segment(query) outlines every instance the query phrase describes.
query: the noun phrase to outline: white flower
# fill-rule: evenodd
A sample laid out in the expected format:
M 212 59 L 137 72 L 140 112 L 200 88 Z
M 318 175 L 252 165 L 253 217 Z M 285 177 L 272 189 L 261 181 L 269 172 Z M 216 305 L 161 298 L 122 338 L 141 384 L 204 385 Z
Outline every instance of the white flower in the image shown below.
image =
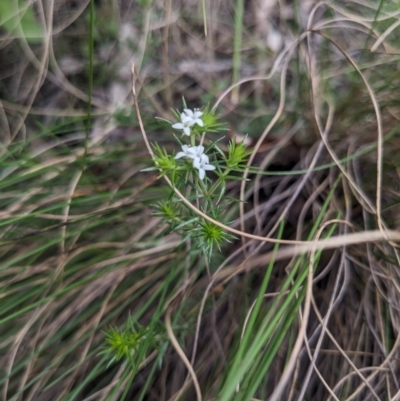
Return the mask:
M 182 151 L 178 153 L 175 157 L 175 159 L 178 159 L 182 157 L 186 157 L 192 159 L 200 158 L 203 154 L 204 150 L 204 146 L 193 146 L 183 145 L 182 147 Z
M 191 127 L 196 124 L 202 127 L 204 124 L 200 117 L 200 116 L 204 113 L 197 109 L 193 111 L 189 109 L 184 109 L 184 112 L 180 114 L 181 120 L 181 122 L 173 124 L 172 128 L 178 129 L 183 131 L 185 135 L 190 136 L 190 127 Z
M 215 169 L 215 166 L 209 164 L 209 160 L 208 156 L 204 154 L 204 147 L 200 145 L 198 146 L 194 146 L 182 145 L 182 151 L 178 153 L 175 157 L 177 159 L 184 157 L 188 158 L 193 160 L 193 167 L 199 170 L 199 177 L 203 180 L 205 176 L 205 171 L 210 171 Z
M 216 167 L 210 164 L 209 163 L 209 159 L 207 155 L 203 154 L 198 158 L 193 159 L 193 166 L 199 170 L 199 177 L 202 181 L 203 180 L 205 176 L 205 171 L 210 171 L 215 169 Z
M 172 125 L 172 128 L 178 129 L 182 129 L 185 135 L 190 136 L 190 127 L 194 125 L 195 123 L 191 118 L 186 115 L 187 114 L 182 113 L 181 116 L 181 123 L 177 123 Z
M 202 127 L 204 124 L 202 120 L 199 118 L 202 116 L 203 112 L 202 112 L 198 109 L 194 109 L 194 111 L 193 111 L 189 109 L 184 109 L 184 113 L 192 122 L 193 120 L 193 124 L 196 124 Z M 181 117 L 183 115 L 182 113 Z

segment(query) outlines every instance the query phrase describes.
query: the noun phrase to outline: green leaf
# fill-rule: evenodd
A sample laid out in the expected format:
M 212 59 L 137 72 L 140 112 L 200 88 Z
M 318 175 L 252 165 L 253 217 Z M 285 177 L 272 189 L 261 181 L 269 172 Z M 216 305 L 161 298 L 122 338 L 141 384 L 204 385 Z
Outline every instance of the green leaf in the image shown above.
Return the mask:
M 225 180 L 222 180 L 222 182 L 220 194 L 217 201 L 217 205 L 220 202 L 225 193 L 226 189 L 226 184 Z

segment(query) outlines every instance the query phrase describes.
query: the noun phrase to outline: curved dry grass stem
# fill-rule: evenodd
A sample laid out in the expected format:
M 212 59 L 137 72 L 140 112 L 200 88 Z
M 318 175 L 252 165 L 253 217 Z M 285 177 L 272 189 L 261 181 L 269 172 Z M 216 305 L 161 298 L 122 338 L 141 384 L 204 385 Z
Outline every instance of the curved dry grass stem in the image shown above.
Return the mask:
M 200 387 L 197 378 L 196 374 L 193 368 L 185 354 L 179 344 L 173 332 L 171 322 L 171 308 L 167 308 L 165 316 L 165 325 L 167 333 L 173 346 L 184 364 L 187 368 L 191 376 L 196 391 L 197 401 L 202 401 L 202 396 Z
M 355 230 L 348 217 L 345 221 L 333 220 L 324 223 L 314 241 L 300 241 L 302 229 L 298 228 L 296 241 L 269 239 L 274 230 L 269 230 L 268 236 L 256 235 L 244 231 L 244 212 L 241 213 L 241 230 L 237 230 L 218 222 L 203 213 L 172 185 L 169 179 L 164 178 L 180 200 L 198 215 L 229 232 L 251 240 L 246 246 L 235 252 L 236 256 L 243 252 L 245 261 L 234 265 L 229 265 L 225 262 L 221 264 L 211 278 L 203 294 L 197 321 L 192 364 L 195 358 L 204 306 L 212 287 L 219 283 L 225 284 L 244 271 L 248 271 L 264 265 L 271 260 L 272 252 L 261 255 L 257 254 L 263 243 L 280 243 L 288 246 L 279 250 L 275 259 L 280 260 L 298 256 L 303 253 L 311 252 L 313 256 L 318 249 L 338 249 L 357 244 L 396 241 L 400 241 L 400 233 L 386 228 L 380 216 L 382 178 L 381 167 L 382 141 L 381 118 L 377 101 L 371 88 L 364 78 L 360 68 L 354 67 L 363 79 L 373 104 L 378 124 L 378 151 L 376 207 L 371 203 L 358 184 L 344 169 L 327 139 L 333 123 L 335 107 L 328 101 L 329 110 L 324 129 L 320 120 L 321 99 L 316 96 L 319 84 L 311 53 L 309 61 L 315 109 L 314 114 L 322 141 L 311 162 L 307 164 L 307 173 L 290 198 L 292 203 L 312 179 L 311 174 L 323 147 L 327 149 L 335 163 L 345 176 L 344 187 L 349 183 L 370 211 L 377 214 L 379 230 L 368 230 L 356 233 L 346 233 L 323 240 L 319 237 L 326 224 L 343 223 Z M 278 399 L 286 388 L 296 366 L 298 356 L 301 352 L 303 341 L 306 340 L 306 346 L 309 352 L 311 365 L 298 399 L 304 395 L 310 375 L 314 371 L 324 385 L 331 397 L 338 399 L 333 389 L 324 378 L 316 364 L 318 355 L 322 352 L 320 348 L 323 340 L 329 333 L 328 322 L 333 310 L 345 293 L 347 286 L 339 287 L 340 274 L 338 274 L 334 290 L 330 298 L 328 310 L 321 321 L 319 338 L 313 357 L 305 335 L 311 304 L 314 300 L 312 293 L 313 277 L 309 269 L 306 303 L 301 326 L 294 349 L 292 351 L 289 362 L 272 394 L 272 400 Z M 259 140 L 251 157 L 254 158 L 260 144 L 279 118 L 285 103 L 285 72 L 290 58 L 287 52 L 281 78 L 281 95 L 279 107 L 272 121 L 267 127 Z M 321 184 L 315 179 L 315 191 L 303 207 L 300 222 L 301 228 L 307 211 L 321 192 L 330 182 L 328 178 Z M 153 153 L 142 122 L 136 93 L 133 87 L 135 107 L 142 135 L 150 155 Z M 243 83 L 258 79 L 270 79 L 279 63 L 275 63 L 271 75 L 263 77 L 252 77 L 244 79 L 227 89 L 216 102 L 214 109 L 234 87 Z M 370 379 L 363 376 L 361 368 L 356 373 L 364 383 L 355 394 L 359 394 L 366 386 L 376 399 L 377 393 L 369 384 Z M 263 209 L 256 198 L 256 210 L 251 215 L 256 217 L 258 234 L 262 234 L 262 228 L 260 214 Z M 257 198 L 262 176 L 256 176 L 257 183 L 246 195 L 253 194 Z M 255 241 L 260 242 L 252 256 L 248 257 L 244 251 L 248 246 L 254 246 Z M 284 217 L 291 205 L 290 201 L 280 215 L 280 219 Z M 340 267 L 344 265 L 347 253 L 342 251 Z M 307 35 L 317 32 L 310 26 Z M 243 183 L 240 198 L 245 199 Z M 349 197 L 347 193 L 347 211 L 350 210 Z M 269 154 L 263 163 L 268 164 L 268 158 L 274 157 Z M 323 29 L 326 25 L 320 24 L 318 29 Z M 284 59 L 283 52 L 280 56 L 280 62 Z M 328 273 L 323 271 L 320 275 L 322 277 Z M 364 22 L 364 28 L 370 27 Z M 295 392 L 291 392 L 294 398 Z M 135 73 L 133 68 L 133 78 Z
M 299 311 L 301 323 L 298 334 L 289 359 L 278 383 L 268 401 L 277 401 L 281 396 L 286 387 L 291 376 L 295 368 L 297 360 L 302 348 L 302 344 L 306 341 L 306 332 L 309 320 L 310 314 L 312 296 L 313 278 L 313 272 L 315 260 L 315 254 L 317 250 L 313 249 L 310 255 L 307 278 L 307 291 L 306 291 L 304 308 L 302 313 Z M 342 221 L 334 220 L 329 220 L 321 226 L 315 236 L 316 239 L 320 238 L 325 228 L 332 224 L 335 224 Z
M 384 42 L 389 35 L 400 25 L 400 19 L 399 19 L 387 28 L 385 32 L 380 35 L 374 44 L 371 48 L 371 52 L 372 52 L 376 51 L 378 47 L 382 44 L 384 44 Z
M 264 377 L 243 379 L 235 399 L 340 400 L 399 399 L 400 293 L 399 216 L 396 161 L 399 142 L 394 129 L 399 120 L 397 104 L 400 11 L 388 2 L 361 1 L 297 2 L 297 8 L 283 2 L 249 0 L 244 7 L 240 76 L 244 78 L 227 88 L 232 66 L 226 56 L 232 52 L 232 34 L 228 27 L 233 10 L 227 0 L 205 3 L 210 30 L 204 39 L 198 2 L 182 2 L 179 11 L 174 2 L 96 2 L 96 43 L 93 56 L 94 67 L 92 125 L 88 140 L 87 169 L 80 171 L 78 162 L 83 153 L 87 74 L 85 66 L 88 0 L 79 2 L 20 0 L 19 26 L 12 32 L 4 23 L 0 40 L 0 49 L 4 62 L 0 69 L 4 84 L 0 94 L 1 184 L 1 254 L 0 282 L 1 326 L 0 363 L 4 364 L 0 399 L 52 401 L 70 397 L 102 401 L 123 396 L 157 400 L 199 399 L 216 400 L 242 336 L 257 296 L 263 296 L 262 307 L 267 309 L 277 296 L 286 298 L 291 290 L 278 292 L 300 255 L 311 260 L 299 293 L 307 294 L 286 337 L 281 333 L 283 341 Z M 168 107 L 183 96 L 196 107 L 211 97 L 230 122 L 226 141 L 245 132 L 254 148 L 243 177 L 255 177 L 240 187 L 236 181 L 228 183 L 225 194 L 247 201 L 239 216 L 236 208 L 228 209 L 229 225 L 222 224 L 201 211 L 200 202 L 191 200 L 193 189 L 178 191 L 166 177 L 165 182 L 179 203 L 193 213 L 242 239 L 223 249 L 224 259 L 205 265 L 189 241 L 183 246 L 180 235 L 165 234 L 163 220 L 151 216 L 150 204 L 165 194 L 165 188 L 155 185 L 156 175 L 137 174 L 146 167 L 154 148 L 142 120 L 155 113 L 168 121 L 174 118 Z M 104 344 L 104 325 L 122 327 L 128 311 L 146 324 L 153 319 L 155 310 L 164 313 L 172 347 L 163 355 L 148 350 L 133 380 L 126 365 L 106 367 L 98 352 Z M 37 41 L 25 36 L 22 15 L 31 11 L 44 36 Z M 312 240 L 305 241 L 329 195 L 330 203 Z M 265 294 L 258 294 L 260 282 L 272 257 L 274 264 Z M 282 51 L 269 48 L 270 28 L 277 34 Z M 321 230 L 336 222 L 334 236 L 324 241 Z M 285 218 L 285 228 L 280 241 L 274 238 L 277 224 Z M 231 104 L 229 94 L 241 85 L 239 103 Z M 137 116 L 133 116 L 128 97 L 131 89 Z M 129 77 L 132 60 L 132 89 L 122 85 Z M 174 312 L 170 302 L 180 300 L 179 311 Z M 177 342 L 182 333 L 189 351 Z M 172 138 L 159 132 L 168 147 Z M 272 253 L 273 243 L 281 244 L 278 253 Z M 252 384 L 259 387 L 251 394 L 245 393 Z M 139 127 L 147 150 L 140 145 Z M 200 143 L 212 140 L 203 133 Z M 219 145 L 226 152 L 224 138 Z M 173 330 L 171 313 L 177 325 Z
M 68 202 L 63 211 L 63 222 L 67 222 L 70 209 L 71 202 L 75 192 L 80 179 L 81 179 L 83 171 L 80 168 L 75 174 L 72 179 L 69 188 L 68 195 L 67 193 L 68 198 Z M 61 252 L 64 253 L 65 251 L 65 246 L 66 230 L 67 226 L 65 225 L 61 227 L 61 231 L 62 239 L 60 246 L 61 246 Z
M 305 38 L 306 34 L 302 33 L 294 42 L 294 43 L 289 46 L 280 53 L 275 60 L 271 69 L 270 73 L 266 75 L 257 76 L 253 76 L 241 79 L 236 83 L 230 86 L 218 97 L 217 101 L 213 105 L 212 109 L 215 110 L 226 96 L 235 88 L 245 83 L 258 80 L 267 80 L 271 79 L 278 69 L 281 64 L 283 59 L 288 56 L 288 53 L 290 53 L 294 50 L 298 43 L 299 43 Z
M 170 21 L 172 5 L 172 0 L 166 0 L 166 4 L 165 9 L 166 7 L 165 23 L 163 35 L 163 52 L 162 57 L 165 86 L 166 104 L 169 110 L 172 106 L 172 95 L 170 78 L 169 63 L 169 33 Z
M 383 141 L 382 124 L 382 119 L 380 109 L 375 95 L 367 79 L 351 56 L 334 40 L 322 32 L 318 31 L 314 31 L 322 36 L 333 44 L 346 58 L 362 79 L 368 92 L 373 105 L 377 121 L 377 177 L 376 200 L 376 210 L 374 210 L 377 216 L 378 228 L 384 232 L 384 228 L 381 219 L 381 204 L 382 170 Z M 342 172 L 352 184 L 356 190 L 357 188 L 352 180 L 342 168 L 337 158 L 334 154 L 332 149 L 325 143 L 328 150 Z M 313 31 L 312 28 L 312 21 L 316 12 L 320 5 L 319 3 L 314 8 L 310 14 L 307 27 L 309 32 Z M 311 77 L 314 78 L 318 75 L 311 71 Z M 316 84 L 312 85 L 315 94 L 316 91 Z M 319 121 L 317 112 L 315 112 L 316 121 Z M 368 199 L 360 192 L 359 193 L 366 200 Z M 310 38 L 310 34 L 308 32 L 308 38 Z M 315 81 L 312 78 L 311 83 Z M 311 63 L 311 67 L 315 64 Z M 367 202 L 370 207 L 372 206 Z
M 340 298 L 340 294 L 335 298 L 338 291 L 340 281 L 345 257 L 345 253 L 343 253 L 341 257 L 341 261 L 339 271 L 336 279 L 334 288 L 331 296 L 329 305 L 328 310 L 325 315 L 324 320 L 317 344 L 314 350 L 314 354 L 311 356 L 311 351 L 308 342 L 307 337 L 305 342 L 308 354 L 311 360 L 311 364 L 308 370 L 306 378 L 297 398 L 298 401 L 302 400 L 304 396 L 306 389 L 306 384 L 308 383 L 313 370 L 316 372 L 320 379 L 323 384 L 333 398 L 338 401 L 339 400 L 336 396 L 334 392 L 325 380 L 316 366 L 316 362 L 322 342 L 324 338 L 328 322 L 333 310 L 335 302 L 336 304 Z M 348 221 L 336 220 L 332 220 L 331 223 L 342 224 L 348 225 Z M 345 291 L 344 289 L 345 285 L 344 284 L 340 291 L 343 295 Z M 326 222 L 320 230 L 321 234 L 323 229 L 327 226 Z M 313 295 L 314 304 L 316 304 L 314 296 Z M 317 330 L 314 331 L 317 333 Z
M 353 393 L 353 396 L 358 392 L 365 386 L 369 389 L 374 398 L 375 399 L 380 401 L 379 397 L 376 393 L 370 382 L 372 378 L 366 377 L 362 374 L 363 368 L 359 369 L 348 356 L 345 350 L 341 347 L 336 339 L 329 329 L 326 329 L 326 332 L 330 339 L 341 354 L 354 371 L 354 373 L 362 380 L 362 385 L 358 388 L 357 392 Z M 313 300 L 314 306 L 314 310 L 321 324 L 323 324 L 323 319 L 317 307 Z M 378 370 L 374 367 L 369 369 Z M 335 392 L 335 387 L 332 391 Z
M 208 216 L 196 207 L 176 188 L 172 184 L 167 176 L 162 176 L 178 197 L 191 209 L 198 215 L 212 223 L 220 227 L 233 234 L 262 242 L 297 245 L 300 252 L 313 249 L 314 245 L 318 249 L 324 249 L 338 246 L 341 242 L 342 238 L 337 238 L 333 237 L 328 239 L 321 240 L 311 244 L 307 241 L 281 240 L 263 237 L 244 232 L 230 227 Z M 383 241 L 387 240 L 396 241 L 400 241 L 400 232 L 389 230 L 384 234 L 376 231 L 362 232 L 363 233 L 350 234 L 344 239 L 344 243 L 348 244 L 352 244 L 364 242 Z M 135 89 L 135 81 L 134 78 L 132 88 L 136 112 L 143 139 L 150 155 L 154 157 L 154 153 L 151 147 L 142 121 Z M 133 76 L 137 75 L 136 74 L 133 64 L 132 68 Z
M 7 401 L 7 395 L 9 384 L 12 368 L 14 364 L 17 353 L 22 343 L 22 341 L 25 337 L 29 330 L 40 315 L 41 313 L 45 311 L 49 304 L 49 303 L 37 309 L 33 314 L 29 320 L 19 332 L 15 334 L 13 342 L 15 342 L 9 351 L 8 362 L 6 366 L 6 376 L 7 378 L 3 386 L 2 393 L 2 397 L 3 401 Z
M 275 157 L 286 146 L 302 125 L 302 123 L 300 119 L 287 133 L 280 138 L 277 144 L 268 154 L 259 165 L 259 170 L 264 172 L 268 165 Z M 262 228 L 262 224 L 259 211 L 259 198 L 261 191 L 261 180 L 263 176 L 257 173 L 254 182 L 254 191 L 253 189 L 255 217 L 257 228 L 257 232 L 261 233 Z M 275 231 L 277 227 L 284 217 L 288 208 L 289 208 L 292 203 L 296 199 L 296 195 L 292 195 L 292 201 L 287 203 L 285 210 L 281 214 L 279 218 L 276 222 L 274 226 L 269 232 L 268 236 Z M 301 184 L 297 187 L 296 192 L 301 190 L 298 188 L 302 186 Z M 306 175 L 307 177 L 309 173 L 307 171 Z M 243 221 L 246 216 L 243 215 Z M 309 170 L 310 172 L 311 168 L 310 166 Z
M 340 46 L 340 45 L 323 33 L 319 32 L 322 36 L 333 43 L 342 53 L 348 60 L 361 77 L 365 84 L 371 99 L 375 112 L 377 120 L 377 169 L 377 178 L 376 201 L 376 208 L 371 209 L 376 213 L 378 226 L 383 233 L 385 230 L 382 223 L 381 212 L 382 171 L 383 138 L 382 129 L 382 119 L 378 103 L 374 94 L 366 78 L 352 58 Z M 353 183 L 352 179 L 348 176 L 341 167 L 337 158 L 327 143 L 326 144 L 327 148 L 334 159 L 338 166 L 346 176 L 349 181 Z M 365 201 L 367 198 L 360 193 L 363 197 Z
M 288 51 L 286 58 L 282 67 L 280 85 L 280 100 L 278 108 L 274 116 L 271 121 L 265 129 L 258 140 L 246 164 L 246 169 L 243 174 L 243 181 L 241 182 L 240 197 L 240 207 L 241 227 L 241 231 L 244 232 L 245 230 L 244 222 L 243 218 L 244 214 L 245 189 L 246 183 L 246 179 L 249 173 L 249 168 L 251 165 L 258 150 L 273 127 L 279 119 L 283 111 L 284 106 L 285 102 L 286 91 L 286 75 L 290 59 L 291 52 Z

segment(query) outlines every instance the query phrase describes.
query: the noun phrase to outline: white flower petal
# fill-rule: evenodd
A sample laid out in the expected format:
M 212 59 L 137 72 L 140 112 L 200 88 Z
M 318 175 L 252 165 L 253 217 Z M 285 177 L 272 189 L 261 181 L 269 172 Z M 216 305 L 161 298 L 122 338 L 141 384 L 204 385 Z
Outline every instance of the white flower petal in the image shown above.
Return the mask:
M 184 109 L 184 111 L 181 115 L 181 120 L 183 124 L 183 125 L 190 126 L 197 124 L 200 126 L 204 126 L 204 124 L 200 117 L 204 113 L 197 109 L 193 111 L 189 109 Z
M 200 158 L 194 158 L 193 161 L 193 167 L 198 168 L 196 169 L 201 169 L 201 163 L 200 165 L 201 161 Z
M 184 126 L 188 126 L 189 127 L 195 124 L 194 120 L 188 117 L 184 117 L 186 118 L 182 118 L 182 123 Z
M 184 152 L 178 152 L 176 156 L 175 155 L 175 159 L 178 159 L 186 156 L 186 153 Z
M 205 154 L 201 154 L 199 157 L 201 164 L 207 164 L 209 163 L 209 159 L 207 155 Z
M 211 171 L 216 169 L 216 167 L 210 164 L 209 165 L 209 160 L 208 156 L 202 153 L 203 149 L 203 147 L 201 147 L 201 149 L 197 149 L 198 152 L 195 158 L 193 158 L 193 167 L 197 169 L 198 169 L 199 177 L 200 179 L 204 179 L 205 175 L 205 171 Z M 200 146 L 199 147 L 196 148 L 200 148 Z
M 190 128 L 187 126 L 183 128 L 184 134 L 188 136 L 190 136 Z
M 198 146 L 197 147 L 197 153 L 201 155 L 203 155 L 204 151 L 204 146 L 200 145 Z M 203 156 L 207 157 L 206 155 Z
M 173 124 L 172 127 L 172 128 L 179 129 L 184 129 L 184 125 L 181 123 L 175 123 L 177 124 Z
M 193 147 L 192 150 L 193 158 L 200 158 L 206 155 L 203 155 L 204 149 L 204 147 L 200 145 L 201 146 Z
M 182 113 L 181 115 L 181 119 L 182 123 L 186 124 L 191 122 L 192 120 L 192 118 L 191 117 L 186 115 L 187 114 Z

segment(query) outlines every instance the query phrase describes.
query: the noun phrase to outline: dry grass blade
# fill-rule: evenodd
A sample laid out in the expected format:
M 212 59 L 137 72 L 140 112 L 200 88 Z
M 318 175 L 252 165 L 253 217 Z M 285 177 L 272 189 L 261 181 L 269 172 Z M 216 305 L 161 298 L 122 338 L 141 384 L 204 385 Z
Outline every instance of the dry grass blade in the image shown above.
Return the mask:
M 400 399 L 400 239 L 399 96 L 400 14 L 396 2 L 251 0 L 234 4 L 226 0 L 57 1 L 1 0 L 0 9 L 0 228 L 0 392 L 2 401 L 146 400 L 151 401 L 347 400 L 359 401 Z M 189 110 L 208 107 L 227 123 L 227 133 L 199 132 L 198 140 L 207 152 L 217 146 L 221 152 L 207 153 L 216 170 L 207 172 L 211 189 L 224 171 L 222 154 L 228 154 L 231 141 L 244 140 L 251 153 L 242 166 L 231 171 L 221 192 L 229 201 L 204 203 L 190 178 L 174 186 L 167 173 L 161 181 L 152 169 L 156 143 L 173 159 L 186 139 L 170 128 L 182 107 L 182 97 Z M 170 222 L 154 212 L 160 201 L 169 200 L 199 222 L 206 222 L 235 238 L 209 257 L 197 245 L 197 238 L 172 231 Z

